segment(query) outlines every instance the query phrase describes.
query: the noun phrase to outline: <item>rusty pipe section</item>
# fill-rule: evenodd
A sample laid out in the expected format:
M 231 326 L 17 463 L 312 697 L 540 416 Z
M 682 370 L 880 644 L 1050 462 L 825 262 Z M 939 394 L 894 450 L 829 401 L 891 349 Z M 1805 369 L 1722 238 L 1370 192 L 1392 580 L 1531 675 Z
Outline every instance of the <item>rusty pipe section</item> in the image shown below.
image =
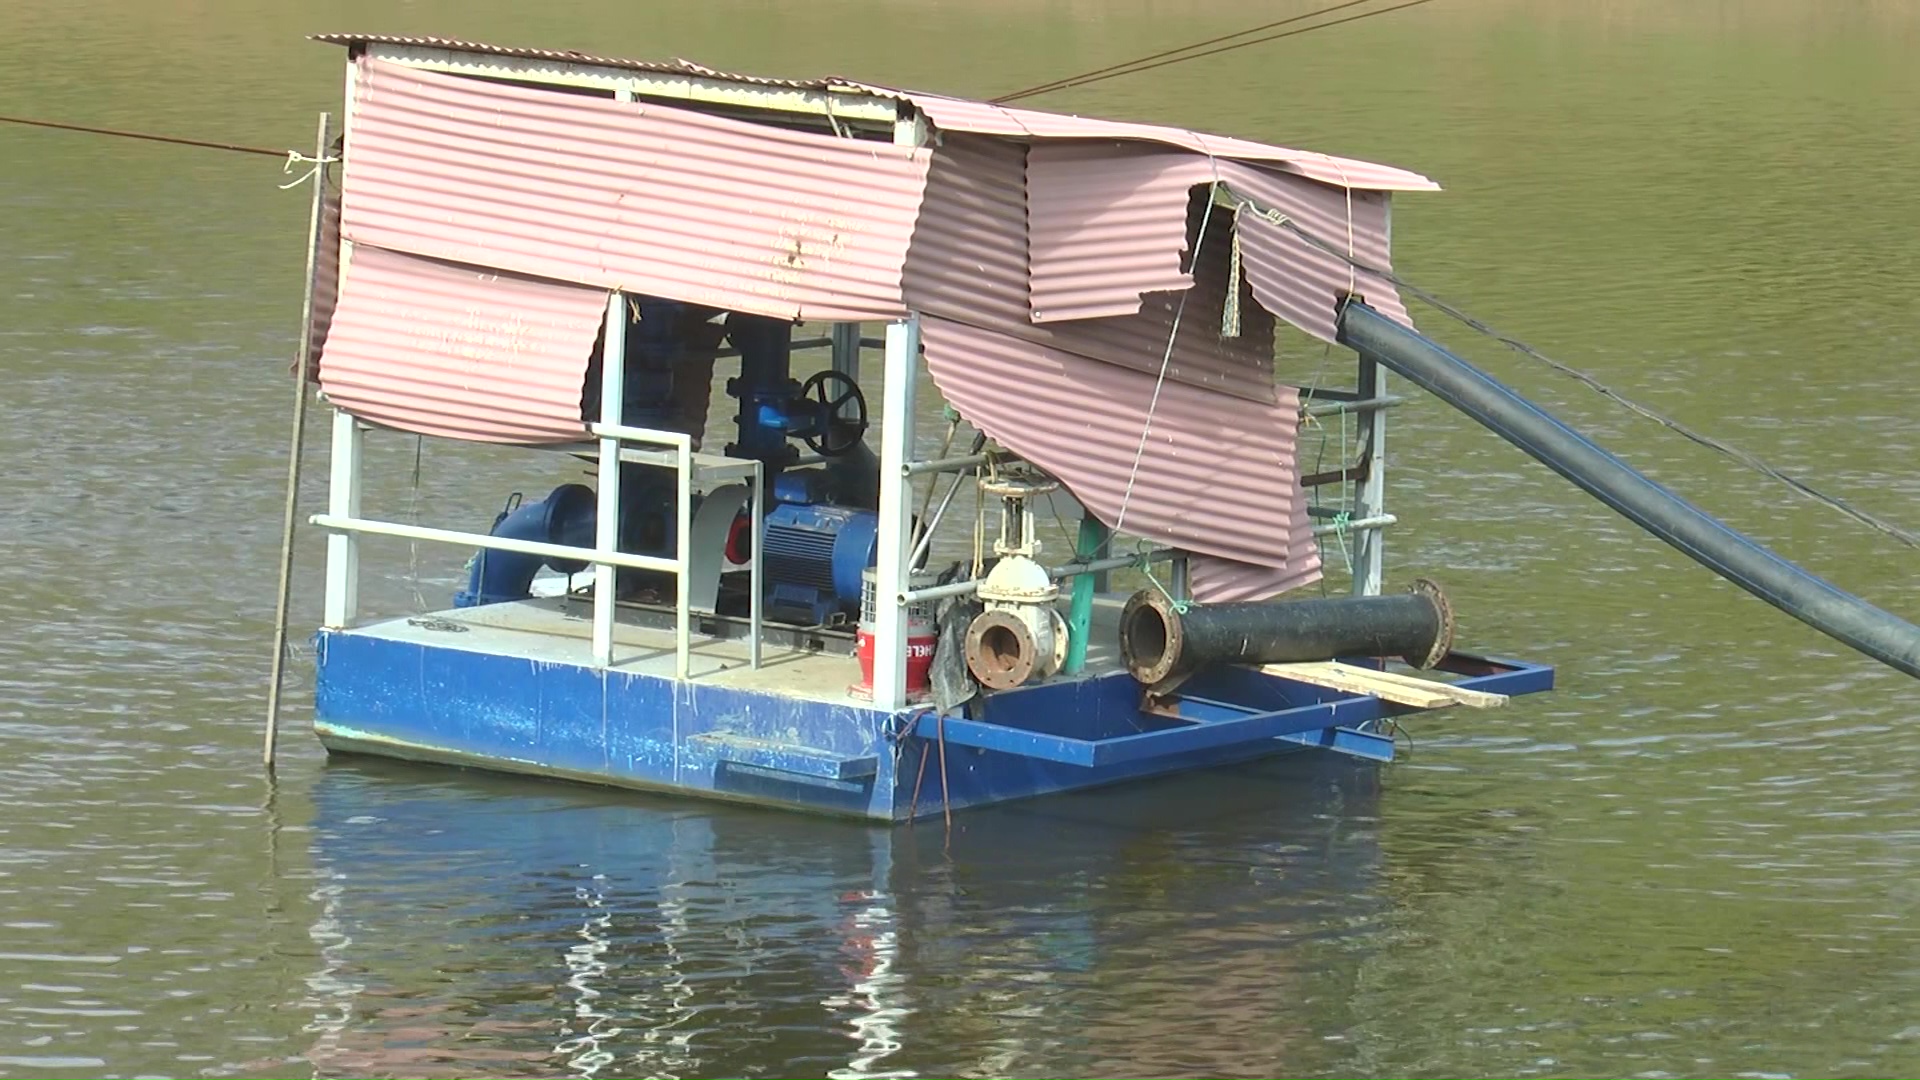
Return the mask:
M 1130 673 L 1143 684 L 1155 686 L 1213 664 L 1258 664 L 1324 661 L 1344 657 L 1400 657 L 1416 668 L 1431 668 L 1447 655 L 1453 642 L 1454 620 L 1450 605 L 1438 584 L 1418 578 L 1407 592 L 1390 595 L 1190 605 L 1177 605 L 1156 588 L 1142 589 L 1129 600 L 1121 616 L 1121 651 Z

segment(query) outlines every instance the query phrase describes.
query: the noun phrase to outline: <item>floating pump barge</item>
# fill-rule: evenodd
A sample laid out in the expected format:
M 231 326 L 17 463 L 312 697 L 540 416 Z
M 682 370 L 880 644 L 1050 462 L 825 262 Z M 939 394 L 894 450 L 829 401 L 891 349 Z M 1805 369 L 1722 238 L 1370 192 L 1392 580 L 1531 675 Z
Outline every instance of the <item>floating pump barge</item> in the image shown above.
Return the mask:
M 1489 706 L 1552 686 L 1549 667 L 1457 651 L 1447 598 L 1428 582 L 1386 583 L 1386 374 L 1376 355 L 1358 351 L 1351 387 L 1303 397 L 1275 377 L 1277 324 L 1335 343 L 1353 314 L 1409 326 L 1387 268 L 1390 198 L 1436 185 L 1401 169 L 1169 128 L 1062 116 L 837 80 L 783 81 L 660 64 L 428 39 L 330 34 L 348 52 L 344 140 L 330 169 L 311 327 L 316 387 L 333 410 L 327 561 L 314 728 L 326 748 L 891 820 L 1295 751 L 1392 758 L 1391 720 L 1422 708 Z M 422 526 L 362 514 L 362 442 L 395 433 L 545 453 L 556 482 L 494 518 Z M 466 585 L 442 610 L 368 621 L 358 611 L 361 536 L 448 543 L 473 551 Z M 1328 475 L 1303 475 L 1295 441 L 1304 422 L 1350 430 L 1351 461 Z M 1323 596 L 1320 542 L 1336 533 L 1350 556 L 1351 595 Z M 737 404 L 729 432 L 705 430 L 716 384 Z

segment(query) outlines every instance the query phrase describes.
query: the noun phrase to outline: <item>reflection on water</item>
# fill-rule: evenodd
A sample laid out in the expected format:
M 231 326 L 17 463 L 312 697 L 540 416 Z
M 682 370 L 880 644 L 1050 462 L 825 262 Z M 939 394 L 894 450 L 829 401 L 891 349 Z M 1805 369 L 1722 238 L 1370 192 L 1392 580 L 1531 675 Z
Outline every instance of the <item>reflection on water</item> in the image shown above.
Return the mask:
M 1308 943 L 1365 939 L 1377 860 L 1373 773 L 1341 763 L 1298 759 L 963 816 L 951 838 L 938 826 L 895 830 L 753 810 L 701 807 L 367 762 L 328 766 L 314 791 L 313 863 L 324 876 L 312 935 L 322 960 L 299 1007 L 311 1013 L 305 1058 L 322 1076 L 388 1071 L 453 1075 L 704 1076 L 779 1073 L 855 1078 L 1048 1073 L 1266 1075 L 1304 1062 L 1268 1012 L 1298 996 Z M 1332 910 L 1351 925 L 1336 930 L 1322 920 Z

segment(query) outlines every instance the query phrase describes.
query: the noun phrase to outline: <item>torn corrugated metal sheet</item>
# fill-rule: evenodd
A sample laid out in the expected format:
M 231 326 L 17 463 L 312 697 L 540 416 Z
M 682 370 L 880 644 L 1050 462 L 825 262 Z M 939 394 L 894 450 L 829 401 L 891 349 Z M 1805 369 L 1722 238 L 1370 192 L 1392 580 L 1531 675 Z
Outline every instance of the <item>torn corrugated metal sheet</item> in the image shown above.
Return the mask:
M 607 292 L 597 288 L 544 281 L 458 266 L 361 244 L 353 247 L 340 298 L 334 311 L 322 367 L 322 388 L 332 403 L 372 423 L 423 434 L 498 443 L 535 444 L 582 439 L 581 399 L 586 367 L 605 315 Z
M 1028 197 L 1030 314 L 1035 323 L 1137 314 L 1144 293 L 1184 290 L 1194 283 L 1181 258 L 1188 248 L 1188 201 L 1192 183 L 1185 156 L 1157 153 L 1108 142 L 1039 143 L 1028 149 L 1026 175 Z
M 922 220 L 909 250 L 904 292 L 915 309 L 1085 357 L 1157 374 L 1165 361 L 1168 380 L 1264 403 L 1273 402 L 1273 320 L 1261 308 L 1243 302 L 1240 337 L 1223 339 L 1220 333 L 1230 251 L 1227 215 L 1216 213 L 1209 239 L 1201 245 L 1198 285 L 1184 294 L 1156 293 L 1144 298 L 1136 315 L 1036 325 L 1030 321 L 1025 147 L 982 137 L 952 136 L 934 151 Z M 1180 314 L 1179 334 L 1170 361 L 1166 352 L 1176 311 Z M 1182 195 L 1180 218 L 1184 228 L 1186 204 Z
M 1155 399 L 1155 377 L 935 316 L 922 316 L 922 333 L 928 369 L 949 403 L 990 437 L 1060 479 L 1095 516 L 1130 533 L 1180 547 L 1277 570 L 1291 568 L 1314 551 L 1293 549 L 1290 526 L 1298 483 L 1294 473 L 1298 396 L 1287 387 L 1266 405 L 1168 381 Z
M 653 103 L 637 104 L 423 71 L 362 58 L 346 161 L 343 230 L 350 241 L 444 259 L 787 319 L 853 320 L 902 318 L 901 270 L 925 185 L 928 153 L 872 141 L 830 138 L 717 117 Z
M 1349 263 L 1315 247 L 1260 215 L 1259 208 L 1278 212 L 1306 232 L 1363 263 L 1391 272 L 1388 196 L 1376 192 L 1339 190 L 1239 163 L 1223 163 L 1222 174 L 1232 194 L 1252 199 L 1258 208 L 1244 207 L 1235 213 L 1245 275 L 1261 305 L 1275 315 L 1324 341 L 1335 341 L 1339 297 L 1350 292 L 1363 296 L 1371 306 L 1390 318 L 1409 326 L 1413 325 L 1396 287 L 1389 280 L 1355 270 Z
M 1262 217 L 1263 210 L 1281 213 L 1298 227 L 1367 264 L 1391 270 L 1387 196 L 1377 192 L 1332 188 L 1296 176 L 1233 161 L 1210 162 L 1190 155 L 1112 143 L 1035 146 L 1030 149 L 1027 178 L 1034 222 L 1030 253 L 1034 308 L 1056 310 L 1071 301 L 1086 311 L 1108 310 L 1151 288 L 1168 288 L 1187 234 L 1190 189 L 1216 181 L 1254 207 L 1215 210 L 1216 221 L 1229 214 L 1236 223 L 1246 279 L 1263 308 L 1318 338 L 1333 342 L 1340 296 L 1356 291 L 1389 317 L 1411 324 L 1396 288 L 1384 279 L 1361 272 Z M 1069 225 L 1041 227 L 1041 206 L 1066 217 Z M 1146 254 L 1149 237 L 1163 254 L 1157 261 Z

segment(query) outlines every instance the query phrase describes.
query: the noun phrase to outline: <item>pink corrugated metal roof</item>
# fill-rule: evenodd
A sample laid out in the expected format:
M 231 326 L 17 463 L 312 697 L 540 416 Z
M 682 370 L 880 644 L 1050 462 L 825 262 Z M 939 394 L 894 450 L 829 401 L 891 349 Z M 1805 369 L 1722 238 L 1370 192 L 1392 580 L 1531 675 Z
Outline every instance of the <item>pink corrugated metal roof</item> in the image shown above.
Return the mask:
M 1160 371 L 1180 298 L 1177 294 L 1157 293 L 1147 297 L 1136 315 L 1034 325 L 1029 318 L 1026 147 L 977 136 L 951 136 L 934 152 L 924 211 L 909 252 L 905 281 L 907 299 L 916 310 L 945 317 L 1093 359 L 1153 373 Z M 1168 380 L 1267 403 L 1273 402 L 1273 318 L 1254 304 L 1243 303 L 1241 337 L 1223 340 L 1219 335 L 1230 247 L 1224 232 L 1217 230 L 1203 246 L 1196 287 L 1187 292 L 1177 341 L 1167 369 Z M 1212 224 L 1224 231 L 1228 218 L 1217 213 Z
M 341 295 L 332 316 L 322 367 L 322 388 L 331 402 L 369 421 L 403 430 L 461 439 L 524 444 L 566 441 L 582 437 L 581 401 L 587 362 L 604 318 L 607 294 L 603 289 L 541 281 L 453 265 L 360 244 L 352 249 Z
M 1330 185 L 1382 191 L 1412 191 L 1439 190 L 1440 185 L 1421 174 L 1386 165 L 1167 126 L 1106 120 L 1001 105 L 848 81 L 850 85 L 874 94 L 909 100 L 940 130 L 1009 137 L 1028 142 L 1053 139 L 1118 140 L 1164 144 L 1210 158 L 1266 163 Z
M 649 73 L 698 76 L 733 82 L 797 89 L 823 89 L 827 84 L 821 80 L 800 81 L 722 72 L 686 60 L 648 61 L 600 56 L 568 50 L 499 46 L 476 42 L 427 36 L 328 33 L 309 36 L 309 40 L 351 47 L 375 44 L 437 49 L 481 55 L 538 60 L 564 64 L 577 64 Z
M 1154 405 L 1154 376 L 941 318 L 923 315 L 922 332 L 929 372 L 948 401 L 981 431 L 1063 481 L 1079 501 L 1104 522 L 1115 523 L 1125 502 L 1124 531 L 1178 546 L 1276 570 L 1293 567 L 1313 551 L 1293 549 L 1291 523 L 1298 484 L 1294 471 L 1298 394 L 1288 387 L 1270 404 L 1251 402 L 1172 382 L 1164 384 Z M 1152 423 L 1129 498 L 1129 478 L 1152 403 Z
M 928 154 L 887 144 L 793 132 L 652 103 L 637 104 L 431 72 L 362 58 L 346 163 L 343 229 L 356 243 L 788 319 L 852 320 L 902 318 L 901 270 L 924 190 Z
M 385 35 L 321 34 L 312 39 L 347 46 L 374 43 L 433 48 L 478 54 L 582 64 L 653 73 L 693 75 L 741 83 L 818 91 L 849 90 L 911 102 L 941 130 L 1010 137 L 1026 141 L 1053 139 L 1100 139 L 1158 143 L 1217 158 L 1265 162 L 1331 185 L 1380 190 L 1437 190 L 1439 185 L 1426 177 L 1397 167 L 1168 126 L 1105 120 L 995 104 L 835 78 L 804 80 L 773 79 L 718 71 L 686 60 L 663 62 L 603 57 L 569 51 L 507 47 L 450 39 Z

